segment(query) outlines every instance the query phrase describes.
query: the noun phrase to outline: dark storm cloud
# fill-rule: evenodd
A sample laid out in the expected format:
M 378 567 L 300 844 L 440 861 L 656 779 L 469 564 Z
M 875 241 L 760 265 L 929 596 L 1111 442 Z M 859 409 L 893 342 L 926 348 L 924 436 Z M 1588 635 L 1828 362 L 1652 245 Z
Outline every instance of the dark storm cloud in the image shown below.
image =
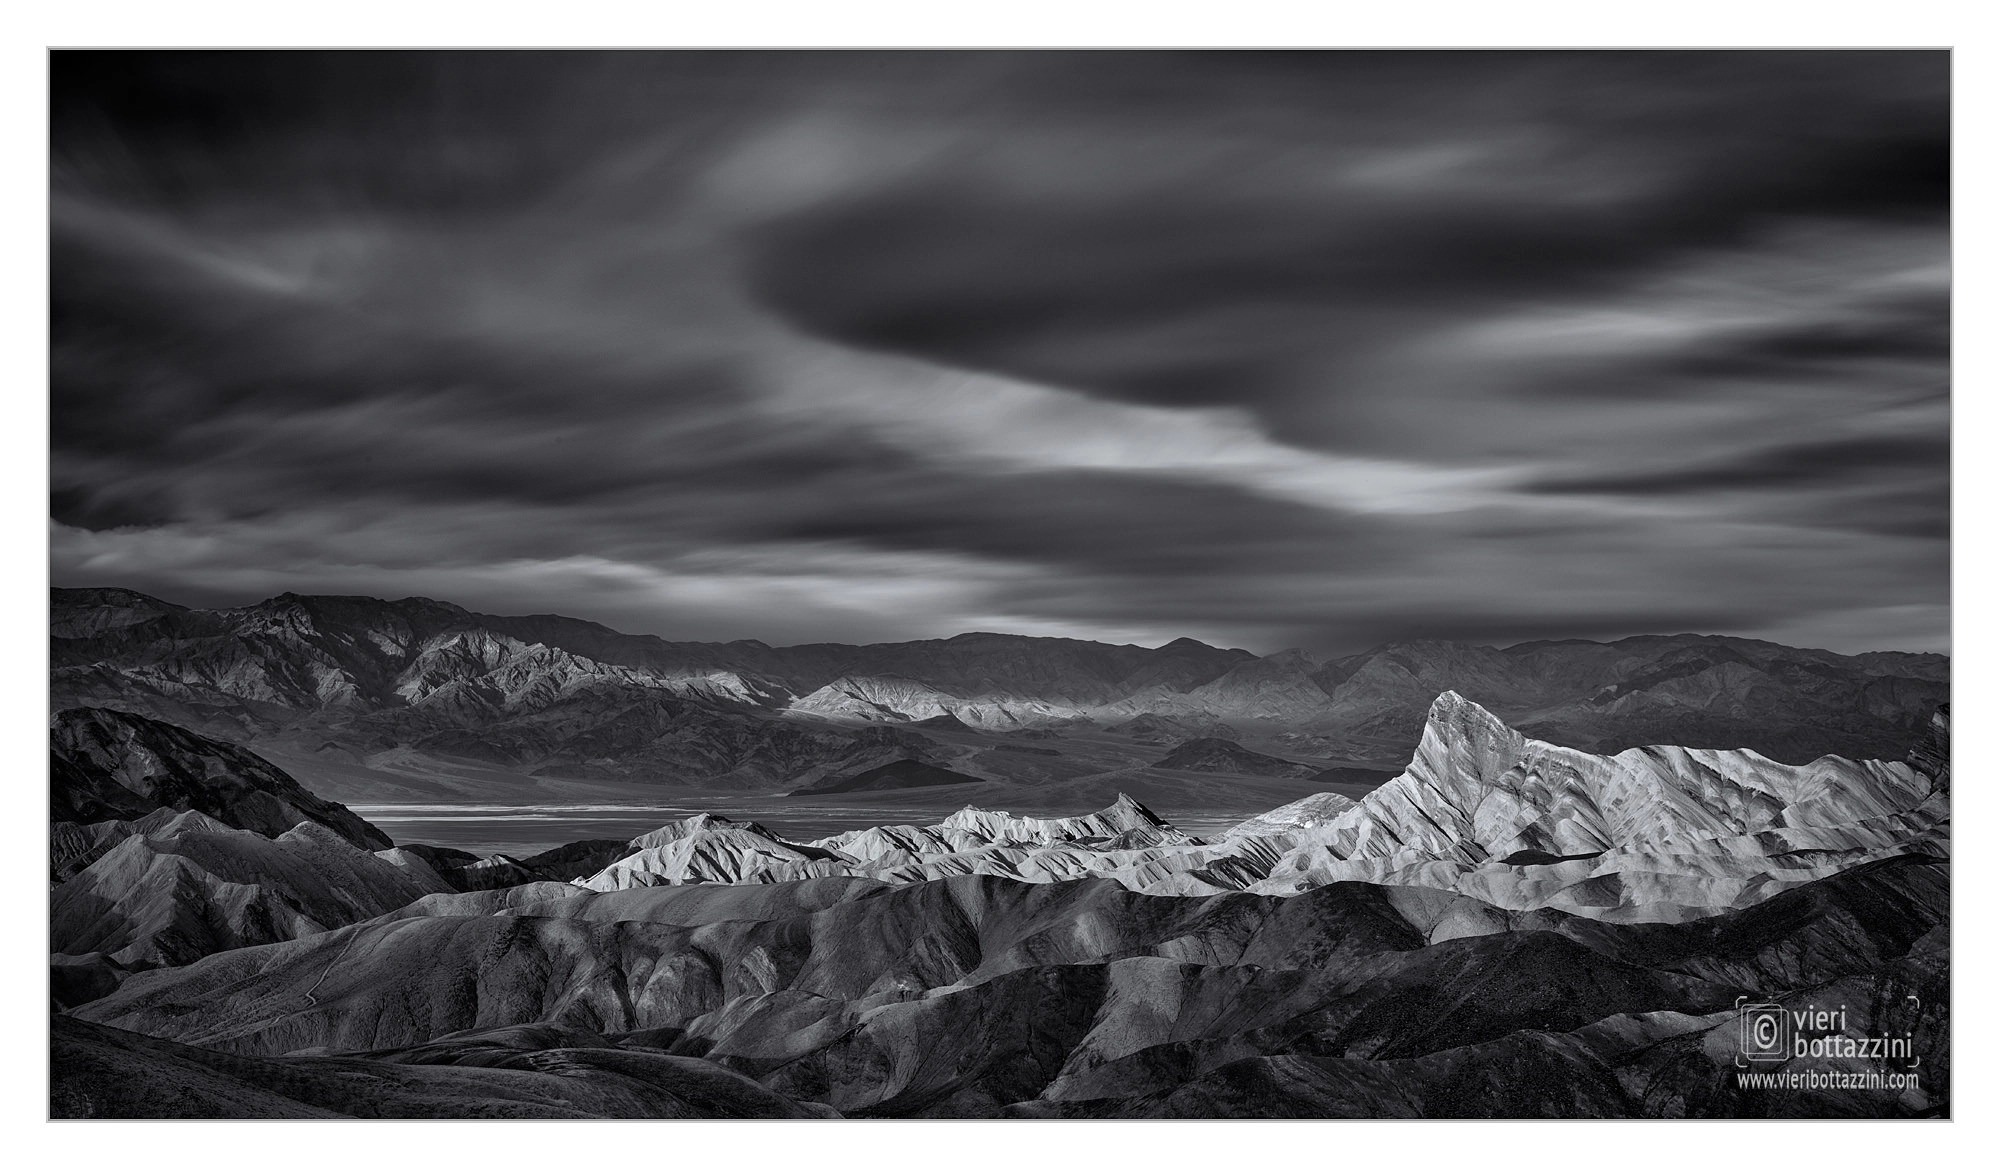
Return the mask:
M 1850 493 L 1826 499 L 1816 500 L 1794 512 L 1796 523 L 1879 535 L 1947 542 L 1951 537 L 1950 479 L 1938 476 L 1914 485 Z
M 729 53 L 683 57 L 666 69 L 625 53 L 304 51 L 281 53 L 224 51 L 171 53 L 66 52 L 55 55 L 51 72 L 51 112 L 57 185 L 174 209 L 227 209 L 246 216 L 281 215 L 302 204 L 323 212 L 343 210 L 456 218 L 503 212 L 558 195 L 578 173 L 632 142 L 657 143 L 663 125 L 679 132 L 674 144 L 698 150 L 704 127 L 729 125 L 758 108 L 761 74 L 790 72 L 783 56 L 760 62 Z
M 1675 372 L 1696 376 L 1739 377 L 1778 377 L 1802 374 L 1837 377 L 1843 367 L 1869 369 L 1882 362 L 1920 363 L 1929 370 L 1941 370 L 1950 353 L 1948 297 L 1937 294 L 1927 294 L 1882 306 L 1880 313 L 1858 319 L 1826 321 L 1754 332 L 1705 352 L 1686 353 L 1675 362 Z
M 1858 436 L 1761 448 L 1736 454 L 1728 459 L 1670 470 L 1548 480 L 1528 485 L 1527 490 L 1548 493 L 1634 495 L 1672 495 L 1741 489 L 1784 488 L 1865 483 L 1884 474 L 1915 472 L 1944 481 L 1947 477 L 1951 447 L 1947 436 L 1926 434 L 1911 436 Z
M 1951 349 L 1949 295 L 1942 287 L 1913 293 L 1899 290 L 1855 303 L 1791 306 L 1781 321 L 1755 320 L 1733 328 L 1724 328 L 1667 348 L 1623 354 L 1593 354 L 1589 360 L 1547 369 L 1516 387 L 1521 396 L 1588 402 L 1613 392 L 1626 398 L 1699 399 L 1785 385 L 1856 385 L 1885 400 L 1901 394 L 1943 398 Z
M 51 495 L 56 583 L 123 584 L 211 602 L 289 590 L 428 593 L 496 610 L 558 610 L 673 636 L 875 640 L 986 628 L 1161 641 L 1183 634 L 1254 647 L 1355 648 L 1403 635 L 1489 640 L 1699 630 L 1807 637 L 1849 648 L 1943 642 L 1945 623 L 1948 59 L 1940 53 L 815 54 L 811 53 L 64 53 L 52 66 Z
M 1939 59 L 1915 54 L 1741 54 L 1682 57 L 1669 54 L 1481 55 L 1369 61 L 1358 83 L 1337 67 L 1289 113 L 1254 123 L 1273 155 L 1314 181 L 1266 181 L 1215 173 L 1185 183 L 1172 160 L 1155 162 L 1157 178 L 1103 175 L 1080 191 L 1009 183 L 959 156 L 910 182 L 802 213 L 764 229 L 756 246 L 752 282 L 768 303 L 807 327 L 835 339 L 1146 401 L 1219 403 L 1313 394 L 1297 375 L 1352 365 L 1355 355 L 1433 323 L 1537 298 L 1604 293 L 1698 250 L 1741 246 L 1777 221 L 1855 217 L 1940 223 L 1949 185 L 1949 148 Z M 1269 91 L 1226 87 L 1203 128 Z M 1117 167 L 1081 152 L 1065 160 L 1080 177 Z M 1394 149 L 1403 134 L 1417 145 L 1443 138 L 1435 156 Z M 1235 158 L 1230 144 L 1206 144 L 1220 167 Z M 1435 82 L 1447 74 L 1460 97 L 1440 99 Z M 1352 105 L 1365 93 L 1369 119 L 1354 119 Z M 1281 419 L 1291 413 L 1283 401 L 1261 403 Z
M 769 304 L 828 338 L 1145 402 L 1173 405 L 1236 403 L 1299 390 L 1292 375 L 1392 329 L 1405 328 L 1413 299 L 1430 315 L 1447 300 L 1570 287 L 1592 271 L 1616 271 L 1618 266 L 1540 212 L 1410 216 L 1379 207 L 1359 216 L 1327 217 L 1309 209 L 1209 203 L 1175 207 L 1173 191 L 1148 204 L 1089 207 L 1004 205 L 977 191 L 943 188 L 899 191 L 875 204 L 779 227 L 766 239 L 752 279 Z M 1327 307 L 1341 308 L 1345 319 L 1327 319 Z
M 1765 187 L 1716 174 L 1712 188 L 1698 180 L 1587 208 L 1466 199 L 1462 193 L 1267 202 L 1166 189 L 1086 205 L 1001 197 L 968 184 L 896 189 L 856 205 L 816 211 L 768 230 L 761 242 L 752 280 L 769 303 L 833 339 L 1167 403 L 1236 401 L 1244 386 L 1267 383 L 1273 365 L 1316 347 L 1338 352 L 1365 345 L 1369 327 L 1384 315 L 1462 313 L 1493 300 L 1600 291 L 1628 282 L 1635 271 L 1691 250 L 1734 242 L 1771 216 L 1938 207 L 1947 188 L 1942 139 L 1935 142 L 1847 145 L 1859 158 L 1772 160 L 1788 181 Z M 1207 355 L 1175 353 L 1152 369 L 1141 344 L 1118 344 L 1152 326 L 1197 327 L 1207 314 L 1227 314 L 1232 324 Z M 1838 336 L 1772 337 L 1743 355 L 1781 361 L 1840 355 Z M 1889 329 L 1853 339 L 1859 352 L 1940 356 L 1936 340 Z M 1316 306 L 1359 316 L 1351 328 L 1300 306 Z M 1935 304 L 1905 326 L 1936 333 Z M 1725 158 L 1700 161 L 1724 173 L 1735 168 Z M 1870 188 L 1866 180 L 1877 166 L 1890 172 Z

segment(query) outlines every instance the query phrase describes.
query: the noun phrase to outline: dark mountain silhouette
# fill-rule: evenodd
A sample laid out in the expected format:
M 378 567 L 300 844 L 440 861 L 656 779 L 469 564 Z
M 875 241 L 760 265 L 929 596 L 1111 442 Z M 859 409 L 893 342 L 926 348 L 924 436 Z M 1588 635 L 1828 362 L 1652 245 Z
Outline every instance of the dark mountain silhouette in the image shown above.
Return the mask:
M 159 808 L 201 812 L 223 824 L 277 837 L 303 821 L 319 824 L 355 846 L 369 850 L 390 848 L 391 838 L 339 804 L 319 798 L 286 773 L 247 750 L 163 722 L 116 710 L 79 708 L 59 711 L 51 728 L 51 820 L 80 823 L 140 816 Z
M 1230 740 L 1218 738 L 1198 738 L 1186 741 L 1158 760 L 1155 766 L 1168 769 L 1246 775 L 1308 777 L 1320 769 L 1252 751 Z
M 823 779 L 810 786 L 787 793 L 792 796 L 805 796 L 855 792 L 901 790 L 982 782 L 977 778 L 912 760 L 900 760 L 848 776 Z

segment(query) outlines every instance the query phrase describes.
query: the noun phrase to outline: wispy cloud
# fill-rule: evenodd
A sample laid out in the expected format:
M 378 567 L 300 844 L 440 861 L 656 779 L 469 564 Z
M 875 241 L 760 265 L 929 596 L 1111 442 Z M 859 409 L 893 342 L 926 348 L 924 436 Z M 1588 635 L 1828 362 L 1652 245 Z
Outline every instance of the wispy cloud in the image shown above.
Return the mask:
M 1162 407 L 1119 402 L 979 372 L 945 369 L 818 346 L 807 356 L 771 374 L 758 404 L 777 422 L 792 425 L 849 423 L 906 451 L 962 466 L 969 463 L 994 471 L 1091 471 L 1169 477 L 1232 486 L 1276 499 L 1356 513 L 1420 513 L 1463 510 L 1492 504 L 1491 490 L 1517 477 L 1514 469 L 1469 469 L 1309 450 L 1274 441 L 1252 411 L 1230 407 Z

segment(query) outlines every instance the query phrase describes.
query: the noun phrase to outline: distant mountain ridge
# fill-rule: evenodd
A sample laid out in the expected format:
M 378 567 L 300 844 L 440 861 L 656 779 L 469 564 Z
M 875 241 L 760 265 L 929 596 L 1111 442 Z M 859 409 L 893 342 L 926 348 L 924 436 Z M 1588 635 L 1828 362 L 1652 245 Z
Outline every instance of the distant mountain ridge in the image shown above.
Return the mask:
M 1527 643 L 1503 649 L 1446 642 L 1402 642 L 1327 661 L 1293 650 L 1263 657 L 1183 639 L 1155 648 L 989 633 L 903 643 L 771 647 L 760 642 L 676 643 L 556 615 L 496 617 L 435 600 L 285 595 L 239 609 L 195 610 L 122 589 L 53 589 L 51 597 L 51 694 L 55 706 L 112 706 L 239 742 L 290 741 L 357 757 L 398 747 L 556 774 L 752 790 L 805 786 L 902 760 L 958 766 L 930 734 L 1083 726 L 1114 727 L 1151 715 L 1202 728 L 1205 736 L 1293 734 L 1302 753 L 1378 759 L 1408 756 L 1436 694 L 1455 689 L 1537 739 L 1606 752 L 1652 743 L 1754 750 L 1781 761 L 1804 762 L 1822 755 L 1899 759 L 1949 693 L 1949 659 L 1935 654 L 1876 653 L 1850 656 L 1706 634 Z

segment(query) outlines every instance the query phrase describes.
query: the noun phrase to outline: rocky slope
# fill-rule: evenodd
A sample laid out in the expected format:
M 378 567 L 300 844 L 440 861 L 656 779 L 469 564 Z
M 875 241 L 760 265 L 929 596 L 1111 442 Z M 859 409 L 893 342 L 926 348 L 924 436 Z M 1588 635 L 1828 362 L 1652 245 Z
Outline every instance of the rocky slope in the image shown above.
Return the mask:
M 1528 739 L 1476 705 L 1449 691 L 1436 700 L 1414 760 L 1406 773 L 1329 818 L 1307 817 L 1283 837 L 1291 847 L 1255 890 L 1279 892 L 1345 879 L 1452 889 L 1512 908 L 1556 907 L 1578 913 L 1632 920 L 1693 916 L 1766 898 L 1786 884 L 1808 881 L 1878 857 L 1908 852 L 1947 854 L 1950 808 L 1929 778 L 1906 764 L 1824 757 L 1802 766 L 1781 765 L 1749 751 L 1723 752 L 1671 747 L 1635 748 L 1607 758 Z
M 650 1066 L 591 1051 L 699 1059 L 800 1107 L 856 1116 L 1606 1115 L 1925 1114 L 1945 1107 L 1948 984 L 1942 960 L 1947 883 L 1939 861 L 1910 856 L 1864 866 L 1705 923 L 1615 926 L 1554 912 L 1504 916 L 1508 928 L 1476 937 L 1426 938 L 1424 907 L 1377 885 L 1335 884 L 1294 897 L 1149 898 L 1089 879 L 1042 886 L 970 876 L 897 887 L 836 879 L 763 888 L 660 887 L 386 920 L 135 976 L 75 1016 L 120 1032 L 69 1028 L 58 1039 L 136 1050 L 127 1100 L 198 1065 L 228 1073 L 212 1094 L 251 1082 L 308 1105 L 348 1112 L 314 1074 L 381 1064 L 383 1081 L 400 1083 L 406 1066 L 575 1071 L 587 1091 L 607 1069 Z M 1930 1087 L 1898 1092 L 1741 1092 L 1732 1087 L 1740 996 L 1804 1005 L 1832 994 L 1853 1008 L 1852 1029 L 1912 1035 Z M 95 1102 L 108 1076 L 59 1074 L 55 1091 Z M 437 1074 L 471 1096 L 478 1078 Z M 269 1081 L 243 1073 L 272 1064 Z

